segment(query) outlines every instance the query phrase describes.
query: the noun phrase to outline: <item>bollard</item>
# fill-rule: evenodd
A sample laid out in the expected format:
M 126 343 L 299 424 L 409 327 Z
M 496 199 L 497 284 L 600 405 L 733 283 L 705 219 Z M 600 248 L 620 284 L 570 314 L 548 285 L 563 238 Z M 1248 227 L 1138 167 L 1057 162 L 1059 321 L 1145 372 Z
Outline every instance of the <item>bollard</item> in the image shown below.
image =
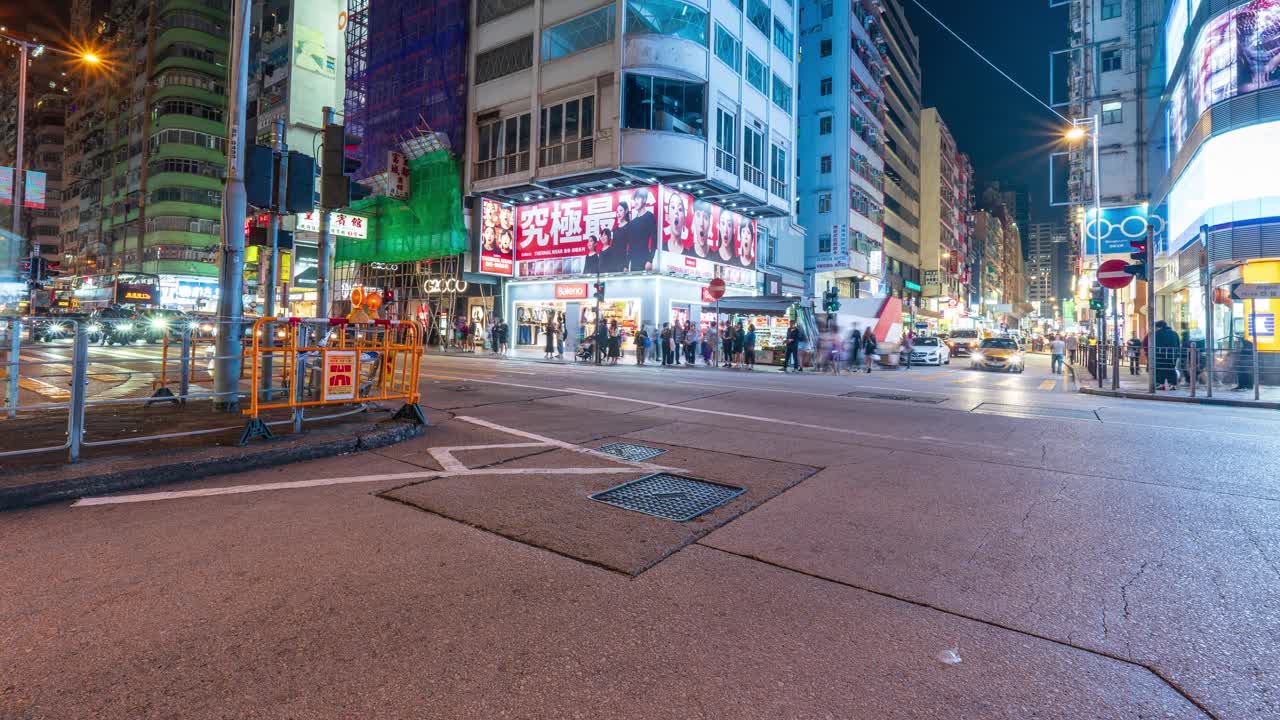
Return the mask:
M 1252 354 L 1252 372 L 1254 396 L 1255 401 L 1260 400 L 1259 365 L 1259 353 L 1256 333 L 1254 336 L 1254 348 Z
M 1197 365 L 1197 354 L 1193 346 L 1188 351 L 1188 357 L 1187 362 L 1189 378 L 1190 398 L 1196 398 L 1196 390 L 1198 370 Z
M 20 358 L 22 323 L 19 318 L 12 318 L 12 324 L 10 336 L 10 342 L 8 388 L 8 416 L 12 418 L 16 417 L 19 402 Z
M 79 459 L 81 442 L 83 438 L 87 387 L 88 339 L 83 323 L 77 323 L 73 352 L 71 392 L 68 421 L 68 442 L 69 462 L 76 463 Z

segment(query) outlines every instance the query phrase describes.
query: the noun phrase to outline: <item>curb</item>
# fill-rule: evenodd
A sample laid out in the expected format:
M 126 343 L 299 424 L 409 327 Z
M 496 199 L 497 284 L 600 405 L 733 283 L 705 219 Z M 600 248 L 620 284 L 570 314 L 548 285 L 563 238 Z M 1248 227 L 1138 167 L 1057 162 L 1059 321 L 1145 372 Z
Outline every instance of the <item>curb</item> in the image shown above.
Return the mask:
M 1118 391 L 1088 387 L 1081 387 L 1077 390 L 1083 394 L 1130 399 L 1189 404 L 1229 406 L 1262 409 L 1280 410 L 1280 402 L 1239 400 L 1224 398 L 1210 398 L 1154 395 L 1147 393 L 1122 390 Z
M 88 495 L 99 495 L 270 467 L 297 462 L 329 457 L 388 446 L 422 434 L 426 428 L 408 422 L 393 422 L 384 427 L 346 437 L 314 444 L 301 444 L 277 448 L 265 447 L 260 451 L 222 458 L 177 461 L 167 464 L 128 469 L 90 477 L 51 481 L 22 486 L 0 489 L 0 511 L 16 509 L 79 498 Z

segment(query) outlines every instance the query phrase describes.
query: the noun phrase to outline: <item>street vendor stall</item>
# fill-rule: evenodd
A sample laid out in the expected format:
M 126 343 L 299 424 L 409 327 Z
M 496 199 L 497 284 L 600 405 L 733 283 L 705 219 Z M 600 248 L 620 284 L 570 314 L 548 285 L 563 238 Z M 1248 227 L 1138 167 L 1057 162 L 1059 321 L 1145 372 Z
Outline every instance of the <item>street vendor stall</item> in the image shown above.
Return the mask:
M 794 324 L 799 324 L 806 342 L 813 343 L 817 337 L 817 326 L 812 307 L 806 304 L 799 298 L 792 296 L 757 296 L 753 297 L 726 297 L 717 302 L 703 302 L 701 330 L 704 335 L 719 310 L 718 323 L 729 322 L 736 325 L 740 320 L 745 328 L 752 323 L 756 329 L 756 360 L 758 364 L 781 365 L 785 354 L 785 343 L 788 330 Z

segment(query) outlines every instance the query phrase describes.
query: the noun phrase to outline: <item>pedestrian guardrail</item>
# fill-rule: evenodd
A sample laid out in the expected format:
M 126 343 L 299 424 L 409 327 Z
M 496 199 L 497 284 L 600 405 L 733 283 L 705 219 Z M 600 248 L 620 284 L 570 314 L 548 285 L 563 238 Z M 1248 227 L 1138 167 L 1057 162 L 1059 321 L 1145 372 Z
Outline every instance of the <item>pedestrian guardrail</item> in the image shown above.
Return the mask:
M 299 424 L 303 408 L 396 400 L 405 402 L 395 416 L 425 425 L 426 419 L 420 405 L 419 375 L 424 347 L 422 327 L 418 322 L 377 320 L 367 323 L 354 323 L 342 318 L 314 319 L 264 317 L 255 322 L 251 336 L 250 365 L 250 407 L 244 412 L 249 418 L 241 437 L 241 445 L 255 438 L 272 438 L 272 433 L 260 415 L 267 410 L 291 409 Z

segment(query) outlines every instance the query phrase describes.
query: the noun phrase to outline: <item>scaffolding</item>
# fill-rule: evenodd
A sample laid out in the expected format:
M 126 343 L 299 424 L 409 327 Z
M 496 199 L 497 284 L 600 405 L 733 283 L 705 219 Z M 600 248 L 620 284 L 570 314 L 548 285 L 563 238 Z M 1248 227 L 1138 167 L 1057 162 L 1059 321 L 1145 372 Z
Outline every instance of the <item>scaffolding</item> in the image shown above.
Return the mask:
M 355 179 L 363 181 L 386 172 L 389 151 L 398 149 L 407 135 L 439 134 L 454 156 L 460 158 L 466 126 L 466 34 L 468 10 L 467 0 L 348 0 L 345 119 L 350 130 L 364 139 L 356 155 L 362 164 Z

